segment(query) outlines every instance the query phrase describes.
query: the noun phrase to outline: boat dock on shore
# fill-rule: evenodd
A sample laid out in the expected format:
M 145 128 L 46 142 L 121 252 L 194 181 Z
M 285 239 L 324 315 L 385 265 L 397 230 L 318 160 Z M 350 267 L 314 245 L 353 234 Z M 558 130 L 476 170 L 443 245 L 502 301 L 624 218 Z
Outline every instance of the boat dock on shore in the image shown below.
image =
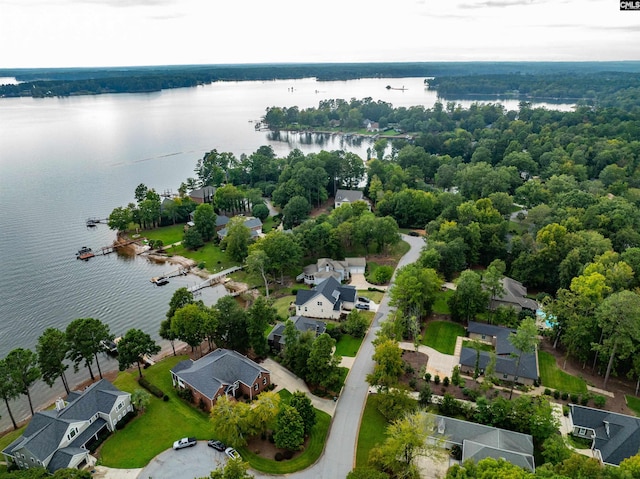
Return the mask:
M 174 277 L 181 276 L 185 276 L 189 273 L 190 269 L 189 267 L 182 267 L 178 269 L 166 274 L 164 274 L 161 276 L 151 278 L 151 282 L 158 286 L 161 286 L 169 283 L 168 279 Z

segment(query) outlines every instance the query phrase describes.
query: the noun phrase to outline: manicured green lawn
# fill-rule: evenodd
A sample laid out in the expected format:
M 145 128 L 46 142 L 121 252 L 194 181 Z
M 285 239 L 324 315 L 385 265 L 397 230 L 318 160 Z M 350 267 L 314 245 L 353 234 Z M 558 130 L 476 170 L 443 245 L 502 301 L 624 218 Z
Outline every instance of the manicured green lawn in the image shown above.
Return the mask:
M 377 304 L 379 304 L 382 299 L 384 295 L 384 293 L 376 291 L 360 290 L 357 293 L 358 297 L 359 296 L 365 297 L 371 300 Z
M 447 290 L 445 291 L 441 291 L 436 294 L 436 299 L 433 308 L 433 313 L 442 314 L 450 314 L 450 310 L 447 302 L 450 297 L 455 293 L 451 290 Z
M 489 352 L 494 351 L 494 348 L 489 344 L 479 342 L 478 344 L 481 351 L 485 351 Z M 473 344 L 474 344 L 472 340 L 463 340 L 462 347 L 471 348 L 473 348 Z
M 543 351 L 538 351 L 538 357 L 541 381 L 543 386 L 565 392 L 578 394 L 587 392 L 587 387 L 586 382 L 582 379 L 571 375 L 561 370 L 557 365 L 553 355 Z
M 361 467 L 367 465 L 370 450 L 375 446 L 383 442 L 386 436 L 386 428 L 388 424 L 386 419 L 379 411 L 377 407 L 377 400 L 378 398 L 376 394 L 370 394 L 367 399 L 360 426 L 357 445 L 356 458 L 356 466 Z
M 270 231 L 274 228 L 275 224 L 275 222 L 274 217 L 270 216 L 266 218 L 267 219 L 263 222 L 262 229 L 263 233 L 266 233 Z
M 290 304 L 295 301 L 295 295 L 288 295 L 277 299 L 273 302 L 273 307 L 277 310 L 278 314 L 281 318 L 290 318 L 289 307 Z
M 3 450 L 16 439 L 22 434 L 26 426 L 22 426 L 15 430 L 10 431 L 0 437 L 0 451 Z
M 226 253 L 221 251 L 219 247 L 210 242 L 195 251 L 188 250 L 182 246 L 169 248 L 166 250 L 168 255 L 174 255 L 183 256 L 187 258 L 192 259 L 199 264 L 204 263 L 207 270 L 212 273 L 234 266 L 239 264 L 234 262 L 226 255 Z
M 185 355 L 177 357 L 170 357 L 145 370 L 144 375 L 149 381 L 161 388 L 170 399 L 167 403 L 153 395 L 147 410 L 140 416 L 128 423 L 124 429 L 117 431 L 105 441 L 101 450 L 101 461 L 103 465 L 116 468 L 136 468 L 143 467 L 158 454 L 171 447 L 176 439 L 187 436 L 193 436 L 203 440 L 213 438 L 213 431 L 207 414 L 189 405 L 177 397 L 171 384 L 170 369 L 181 360 L 187 359 Z M 139 373 L 121 372 L 114 383 L 117 387 L 129 392 L 141 388 L 136 381 Z
M 177 225 L 166 226 L 150 230 L 145 230 L 140 234 L 150 240 L 161 240 L 165 246 L 167 246 L 182 241 L 184 233 L 184 224 L 175 224 Z
M 454 353 L 457 336 L 465 336 L 465 330 L 463 326 L 456 323 L 445 321 L 434 321 L 428 323 L 424 333 L 423 342 L 424 345 L 431 347 L 442 353 L 451 355 Z
M 362 338 L 355 338 L 352 336 L 344 333 L 338 342 L 337 341 L 335 354 L 345 357 L 355 357 L 357 353 L 362 342 Z
M 635 396 L 629 395 L 625 395 L 626 402 L 628 406 L 636 415 L 636 416 L 640 416 L 640 398 Z

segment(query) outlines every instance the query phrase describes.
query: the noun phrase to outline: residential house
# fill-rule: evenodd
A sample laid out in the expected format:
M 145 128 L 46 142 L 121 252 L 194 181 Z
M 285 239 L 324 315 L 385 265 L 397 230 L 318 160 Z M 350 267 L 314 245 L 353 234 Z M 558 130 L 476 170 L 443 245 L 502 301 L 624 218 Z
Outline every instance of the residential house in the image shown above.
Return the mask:
M 476 462 L 489 457 L 497 459 L 501 458 L 517 466 L 533 472 L 535 468 L 533 439 L 531 435 L 514 432 L 502 429 L 443 416 L 435 415 L 435 429 L 429 437 L 432 441 L 441 444 L 446 448 L 451 449 L 455 444 L 462 449 L 462 462 L 470 458 Z
M 525 309 L 535 312 L 538 308 L 538 303 L 534 300 L 526 297 L 527 293 L 526 287 L 519 282 L 511 278 L 505 277 L 501 280 L 503 286 L 504 294 L 498 297 L 491 299 L 489 307 L 493 310 L 497 309 L 500 306 L 505 306 L 512 307 L 518 311 Z
M 315 264 L 308 265 L 303 268 L 303 273 L 297 276 L 298 281 L 303 280 L 305 284 L 312 285 L 317 285 L 329 277 L 333 277 L 340 282 L 346 281 L 350 278 L 351 274 L 358 273 L 364 274 L 366 263 L 365 258 L 345 258 L 345 260 L 335 260 L 327 258 L 319 258 Z
M 363 120 L 363 126 L 366 128 L 367 132 L 378 132 L 380 128 L 379 123 L 368 119 Z
M 298 290 L 295 303 L 296 307 L 296 315 L 324 319 L 339 319 L 344 312 L 353 309 L 356 299 L 356 290 L 354 286 L 342 285 L 333 277 L 329 277 L 316 286 L 311 290 Z
M 191 360 L 180 361 L 171 371 L 172 381 L 174 387 L 191 390 L 195 404 L 203 403 L 208 411 L 212 408 L 219 396 L 224 395 L 234 398 L 245 395 L 252 398 L 267 388 L 270 383 L 270 372 L 253 361 L 235 351 L 226 349 L 217 349 L 207 355 L 195 361 Z
M 212 203 L 216 192 L 216 188 L 212 186 L 206 186 L 194 190 L 189 193 L 189 197 L 196 203 L 200 204 L 207 203 Z
M 592 440 L 591 448 L 594 456 L 603 463 L 608 465 L 619 466 L 623 460 L 637 454 L 640 449 L 640 418 L 593 408 L 569 404 L 569 424 L 573 434 L 580 437 Z
M 520 351 L 513 346 L 509 340 L 509 335 L 516 333 L 513 329 L 470 321 L 467 328 L 467 332 L 470 339 L 475 339 L 490 344 L 494 347 L 496 358 L 495 373 L 498 378 L 508 381 L 514 381 L 521 384 L 532 385 L 539 377 L 539 369 L 537 357 L 537 352 L 522 354 L 517 372 L 516 369 Z M 460 364 L 462 372 L 474 374 L 477 360 L 479 369 L 482 374 L 491 360 L 491 354 L 486 351 L 480 351 L 478 359 L 478 352 L 474 349 L 463 346 L 460 356 Z
M 249 229 L 251 234 L 251 238 L 256 238 L 262 236 L 262 222 L 259 218 L 251 217 L 246 217 L 244 224 Z M 216 223 L 217 235 L 220 240 L 224 239 L 228 233 L 228 227 L 226 226 L 218 230 L 218 226 Z
M 326 332 L 326 324 L 322 321 L 302 316 L 294 316 L 289 318 L 293 323 L 296 329 L 301 332 L 312 331 L 316 337 Z M 270 347 L 278 351 L 282 350 L 284 346 L 284 335 L 285 323 L 278 322 L 269 334 L 267 340 Z
M 371 210 L 371 205 L 369 201 L 365 199 L 362 191 L 356 190 L 350 190 L 338 189 L 335 194 L 334 203 L 334 207 L 337 208 L 344 204 L 352 204 L 358 201 L 362 201 L 366 203 L 369 210 Z
M 95 464 L 95 459 L 90 454 L 91 443 L 107 435 L 115 429 L 117 423 L 129 412 L 133 410 L 129 393 L 121 391 L 109 382 L 103 379 L 89 386 L 83 392 L 71 392 L 66 400 L 58 399 L 55 404 L 55 409 L 36 412 L 21 436 L 14 441 L 2 451 L 7 463 L 13 463 L 22 470 L 34 467 L 43 467 L 52 473 L 59 469 L 68 468 L 81 468 L 88 464 Z

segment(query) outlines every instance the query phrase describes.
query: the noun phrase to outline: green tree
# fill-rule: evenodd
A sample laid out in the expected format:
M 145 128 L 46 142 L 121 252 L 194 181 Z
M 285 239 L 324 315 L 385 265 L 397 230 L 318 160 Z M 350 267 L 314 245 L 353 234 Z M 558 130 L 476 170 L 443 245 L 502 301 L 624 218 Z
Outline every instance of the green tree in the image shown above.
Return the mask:
M 370 385 L 378 387 L 381 390 L 387 390 L 392 387 L 396 386 L 400 377 L 404 371 L 404 362 L 402 359 L 402 350 L 399 346 L 398 342 L 392 339 L 381 337 L 376 340 L 373 359 L 376 363 L 373 372 L 367 375 L 367 381 Z
M 283 283 L 284 279 L 284 272 L 298 265 L 302 258 L 302 250 L 292 235 L 281 231 L 276 230 L 268 233 L 249 248 L 252 252 L 255 249 L 261 249 L 266 253 L 269 260 L 267 270 L 275 277 L 280 276 L 280 282 Z
M 287 203 L 283 210 L 283 225 L 285 229 L 289 229 L 302 223 L 308 216 L 311 211 L 311 206 L 308 200 L 302 196 L 293 196 Z
M 229 295 L 219 299 L 213 308 L 217 319 L 217 324 L 213 335 L 216 345 L 240 351 L 245 351 L 250 345 L 250 339 L 248 329 L 247 312 Z
M 151 338 L 148 334 L 138 329 L 133 328 L 128 330 L 117 345 L 119 368 L 122 372 L 134 363 L 136 363 L 139 371 L 139 376 L 142 377 L 141 363 L 146 355 L 150 356 L 158 353 L 161 348 Z
M 602 332 L 603 342 L 599 345 L 594 343 L 594 348 L 609 355 L 603 386 L 605 390 L 616 358 L 623 359 L 633 353 L 640 338 L 640 296 L 630 291 L 621 291 L 606 298 L 598 308 L 595 315 Z
M 248 404 L 230 399 L 225 395 L 220 395 L 211 410 L 210 417 L 212 429 L 215 431 L 219 440 L 232 447 L 238 447 L 246 445 L 246 437 L 250 429 L 250 407 Z
M 477 314 L 485 310 L 488 302 L 488 295 L 483 289 L 480 275 L 472 270 L 464 270 L 456 281 L 456 290 L 450 298 L 448 302 L 451 311 L 452 319 L 467 322 L 474 319 Z
M 246 258 L 248 254 L 248 247 L 251 236 L 250 230 L 244 223 L 246 218 L 242 217 L 233 217 L 230 222 L 227 229 L 227 234 L 224 239 L 221 246 L 226 249 L 227 253 L 232 260 L 242 263 Z
M 19 396 L 20 393 L 16 386 L 16 385 L 11 376 L 11 371 L 5 358 L 0 361 L 0 396 L 4 401 L 15 431 L 18 428 L 16 422 L 9 404 L 9 401 L 14 399 Z
M 336 343 L 335 339 L 331 338 L 327 333 L 323 333 L 313 341 L 307 362 L 308 372 L 306 378 L 309 383 L 319 385 L 326 389 L 334 387 L 339 379 L 339 366 L 341 358 L 333 354 L 333 349 Z
M 304 442 L 305 432 L 303 420 L 297 410 L 293 407 L 287 405 L 283 405 L 277 417 L 277 423 L 276 430 L 274 437 L 276 447 L 293 451 L 300 450 Z
M 204 242 L 201 233 L 194 227 L 186 229 L 183 235 L 182 244 L 187 249 L 192 251 L 196 250 L 204 245 Z
M 108 218 L 107 223 L 110 229 L 117 231 L 126 231 L 133 220 L 133 217 L 131 209 L 127 207 L 116 207 L 111 213 Z
M 443 282 L 438 276 L 436 270 L 429 268 L 423 268 L 414 263 L 403 267 L 397 271 L 394 285 L 390 290 L 391 305 L 396 307 L 406 316 L 416 316 L 420 318 L 430 313 L 437 294 L 440 290 Z
M 68 346 L 65 333 L 55 328 L 47 328 L 38 339 L 36 350 L 38 357 L 38 364 L 42 373 L 42 377 L 46 384 L 52 387 L 57 378 L 61 378 L 65 390 L 69 395 L 70 389 L 64 372 L 68 369 L 68 365 L 64 362 L 68 352 Z
M 519 376 L 520 365 L 523 354 L 531 354 L 535 352 L 539 341 L 537 327 L 533 318 L 528 317 L 525 318 L 517 329 L 515 334 L 509 336 L 509 341 L 515 348 L 517 357 L 515 371 L 515 377 Z M 515 379 L 511 386 L 509 399 L 511 399 L 515 383 Z
M 289 405 L 297 410 L 301 417 L 303 422 L 305 436 L 308 436 L 315 425 L 317 421 L 316 413 L 309 397 L 303 391 L 295 391 L 290 398 Z
M 195 228 L 200 234 L 203 241 L 209 241 L 215 233 L 216 219 L 216 215 L 211 204 L 205 203 L 197 206 L 194 212 L 194 220 Z
M 258 395 L 250 410 L 250 424 L 258 434 L 265 434 L 269 426 L 276 418 L 280 409 L 280 398 L 279 394 L 273 391 L 264 391 Z
M 159 333 L 159 337 L 170 342 L 173 352 L 174 356 L 177 355 L 175 347 L 175 340 L 178 338 L 175 332 L 171 327 L 171 319 L 166 319 L 161 321 Z
M 259 357 L 265 357 L 268 352 L 268 345 L 265 333 L 268 327 L 276 322 L 277 312 L 268 302 L 263 296 L 258 296 L 248 311 L 247 320 L 247 331 L 249 339 L 249 343 L 255 354 Z
M 506 268 L 504 262 L 500 260 L 494 260 L 487 268 L 482 278 L 482 284 L 489 294 L 489 305 L 490 309 L 494 310 L 494 301 L 505 294 L 504 287 L 502 281 L 504 277 L 504 273 Z
M 137 411 L 144 412 L 150 403 L 151 401 L 151 397 L 150 393 L 143 389 L 137 388 L 132 392 L 131 397 L 131 402 L 134 406 Z
M 342 327 L 343 331 L 348 334 L 356 338 L 362 338 L 364 337 L 369 326 L 369 321 L 362 312 L 354 308 L 347 316 L 346 320 Z
M 169 303 L 169 308 L 166 314 L 166 319 L 171 319 L 174 315 L 177 310 L 189 304 L 194 302 L 194 294 L 185 287 L 181 287 L 175 290 Z
M 252 208 L 252 214 L 253 216 L 258 218 L 262 221 L 266 220 L 269 215 L 269 210 L 267 206 L 263 203 L 257 203 L 259 204 L 255 204 Z
M 270 261 L 267 254 L 264 250 L 256 248 L 249 248 L 247 256 L 245 260 L 245 267 L 248 273 L 253 274 L 259 274 L 264 282 L 265 288 L 265 294 L 268 299 L 269 297 L 269 283 L 267 275 L 268 267 Z
M 416 478 L 420 477 L 416 462 L 417 457 L 437 457 L 441 455 L 441 446 L 436 442 L 428 441 L 428 436 L 432 434 L 435 427 L 435 421 L 433 415 L 418 411 L 396 420 L 387 427 L 385 439 L 381 446 L 372 449 L 369 460 L 370 464 L 376 465 L 389 472 L 395 477 Z
M 226 461 L 224 466 L 210 472 L 210 479 L 252 479 L 255 477 L 248 472 L 249 464 L 240 458 L 234 458 Z M 206 477 L 201 479 L 207 479 Z
M 11 380 L 19 393 L 27 396 L 32 416 L 34 412 L 30 391 L 30 387 L 41 377 L 41 372 L 38 366 L 38 360 L 37 356 L 33 351 L 21 348 L 10 351 L 5 360 L 10 373 Z
M 205 337 L 204 329 L 209 313 L 203 305 L 198 303 L 192 303 L 184 306 L 176 311 L 171 321 L 171 328 L 174 333 L 176 338 L 187 343 L 191 348 L 192 351 L 201 344 Z
M 95 360 L 99 375 L 102 379 L 102 374 L 98 359 L 98 353 L 103 352 L 105 349 L 103 341 L 113 340 L 113 336 L 109 330 L 109 326 L 94 318 L 80 318 L 72 321 L 67 327 L 65 332 L 69 351 L 68 356 L 74 363 L 74 369 L 77 373 L 79 364 L 83 362 L 89 371 L 92 381 L 95 379 L 91 366 Z

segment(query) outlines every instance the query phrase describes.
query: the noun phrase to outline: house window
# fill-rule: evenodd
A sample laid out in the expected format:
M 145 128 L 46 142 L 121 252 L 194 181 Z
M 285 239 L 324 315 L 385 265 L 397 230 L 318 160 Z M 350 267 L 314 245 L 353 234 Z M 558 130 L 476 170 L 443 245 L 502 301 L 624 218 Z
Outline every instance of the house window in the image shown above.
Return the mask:
M 484 340 L 486 339 L 486 335 L 483 334 L 481 337 L 483 341 Z
M 257 391 L 258 391 L 259 387 L 259 385 L 257 382 L 254 386 L 254 390 Z
M 506 374 L 503 374 L 503 379 L 508 379 L 508 374 L 504 373 Z
M 585 436 L 586 436 L 586 429 L 584 428 L 579 428 L 578 433 L 578 435 Z
M 34 464 L 35 463 L 35 459 L 32 457 L 31 456 L 31 460 Z
M 322 306 L 322 301 L 318 301 L 317 304 L 318 306 Z
M 124 405 L 122 402 L 120 403 L 116 406 L 116 411 L 118 411 L 124 407 Z
M 263 385 L 266 385 L 267 384 L 267 380 L 266 375 L 263 379 Z

